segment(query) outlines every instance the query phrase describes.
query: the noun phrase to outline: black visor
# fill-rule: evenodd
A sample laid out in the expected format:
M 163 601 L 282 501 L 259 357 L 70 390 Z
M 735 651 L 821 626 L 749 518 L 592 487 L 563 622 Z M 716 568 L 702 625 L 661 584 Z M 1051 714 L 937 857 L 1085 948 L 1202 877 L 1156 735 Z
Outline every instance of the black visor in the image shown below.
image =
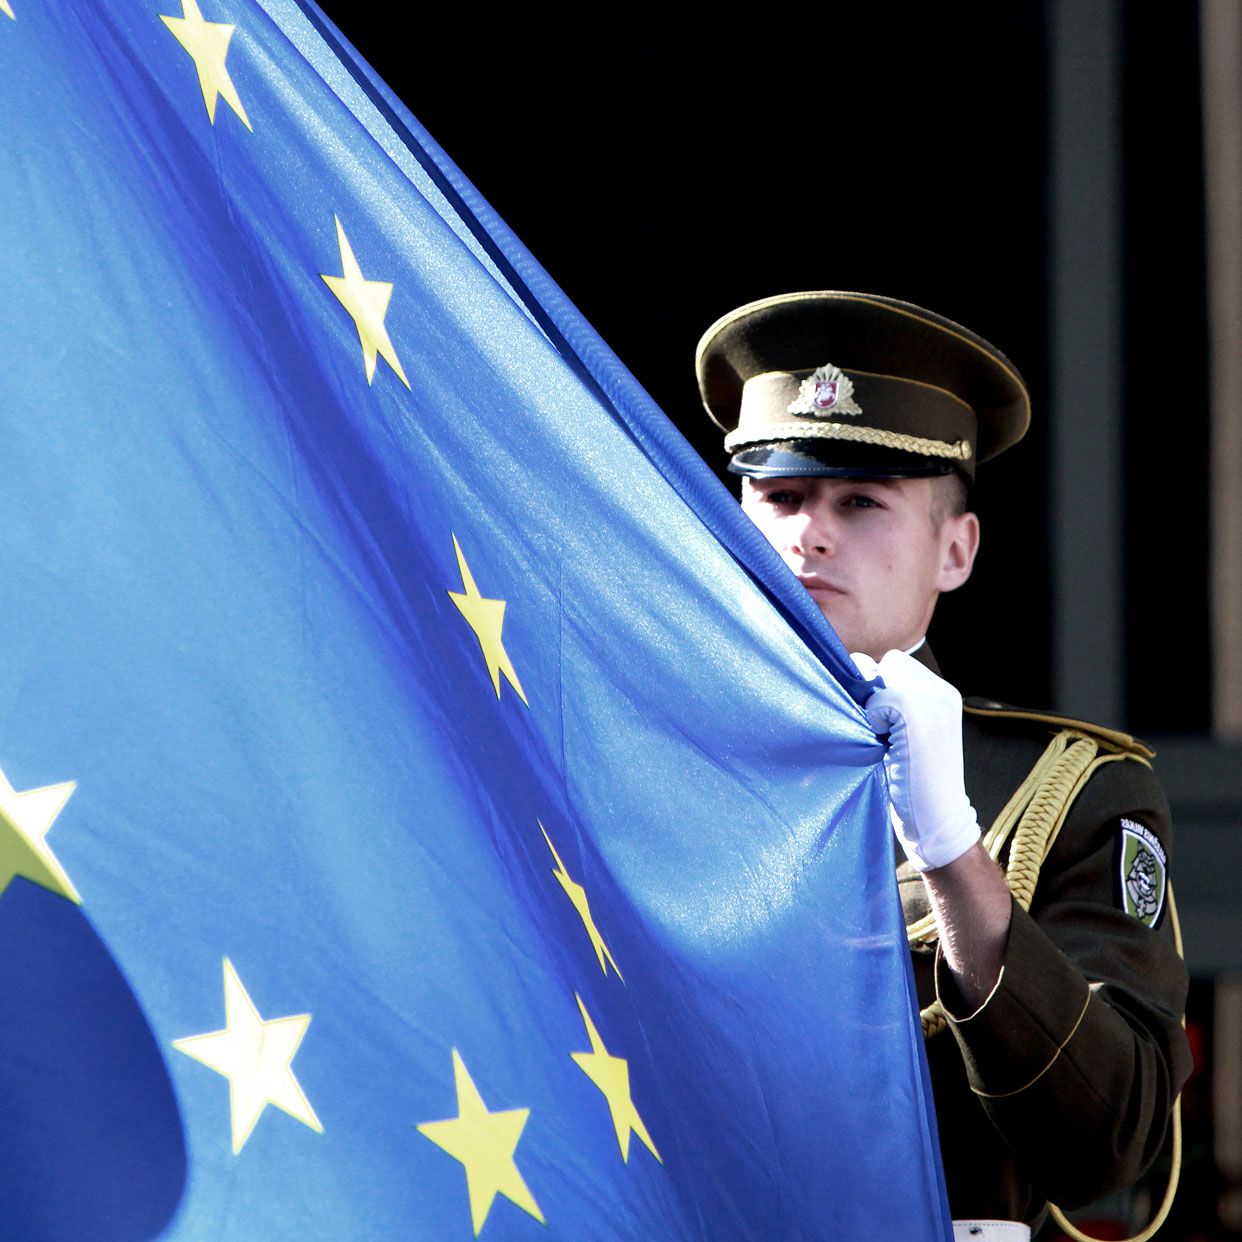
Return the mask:
M 733 455 L 728 466 L 730 473 L 759 478 L 802 477 L 879 478 L 936 477 L 953 473 L 954 467 L 949 460 L 921 456 L 878 446 L 840 441 L 819 441 L 800 440 L 745 447 Z

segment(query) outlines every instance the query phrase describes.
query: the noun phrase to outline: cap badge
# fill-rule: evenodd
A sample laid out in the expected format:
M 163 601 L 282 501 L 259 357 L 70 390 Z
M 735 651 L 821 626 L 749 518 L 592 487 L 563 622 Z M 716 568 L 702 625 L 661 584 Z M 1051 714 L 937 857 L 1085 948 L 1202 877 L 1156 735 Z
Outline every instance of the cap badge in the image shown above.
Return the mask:
M 857 416 L 864 412 L 853 398 L 854 384 L 839 368 L 831 364 L 824 364 L 801 383 L 797 397 L 788 405 L 787 412 L 794 415 L 826 418 L 836 415 Z

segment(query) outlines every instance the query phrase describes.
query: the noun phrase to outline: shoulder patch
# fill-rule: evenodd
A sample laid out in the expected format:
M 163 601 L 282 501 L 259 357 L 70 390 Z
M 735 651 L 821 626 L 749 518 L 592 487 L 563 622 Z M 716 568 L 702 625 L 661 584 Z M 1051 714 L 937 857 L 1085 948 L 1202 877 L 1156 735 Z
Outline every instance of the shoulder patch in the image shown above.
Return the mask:
M 980 719 L 987 719 L 1059 729 L 1067 729 L 1092 737 L 1114 753 L 1125 754 L 1148 764 L 1156 752 L 1140 740 L 1124 732 L 1093 723 L 1053 713 L 1019 708 L 993 700 L 970 696 L 962 700 L 965 713 Z
M 1119 822 L 1118 861 L 1121 905 L 1125 912 L 1151 928 L 1156 927 L 1163 912 L 1168 881 L 1166 852 L 1158 839 L 1147 827 L 1132 819 L 1122 818 Z

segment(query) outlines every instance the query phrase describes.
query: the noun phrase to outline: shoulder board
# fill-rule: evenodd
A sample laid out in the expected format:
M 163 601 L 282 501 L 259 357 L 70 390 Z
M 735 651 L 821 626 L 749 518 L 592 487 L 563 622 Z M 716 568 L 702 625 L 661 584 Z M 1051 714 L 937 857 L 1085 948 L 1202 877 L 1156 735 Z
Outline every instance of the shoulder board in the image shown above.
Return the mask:
M 1148 761 L 1155 756 L 1155 750 L 1130 734 L 1066 716 L 1014 707 L 989 699 L 970 697 L 963 700 L 963 710 L 974 717 L 1017 721 L 1063 729 L 1068 729 L 1083 733 L 1102 742 L 1114 750 Z

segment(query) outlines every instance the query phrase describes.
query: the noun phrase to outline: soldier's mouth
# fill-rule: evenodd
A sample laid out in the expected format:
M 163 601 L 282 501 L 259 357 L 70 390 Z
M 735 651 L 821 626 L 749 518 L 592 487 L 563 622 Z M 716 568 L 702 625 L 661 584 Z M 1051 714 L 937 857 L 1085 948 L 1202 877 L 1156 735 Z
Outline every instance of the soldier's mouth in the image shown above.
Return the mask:
M 799 575 L 799 580 L 806 590 L 814 596 L 842 595 L 847 593 L 841 588 L 812 575 Z

